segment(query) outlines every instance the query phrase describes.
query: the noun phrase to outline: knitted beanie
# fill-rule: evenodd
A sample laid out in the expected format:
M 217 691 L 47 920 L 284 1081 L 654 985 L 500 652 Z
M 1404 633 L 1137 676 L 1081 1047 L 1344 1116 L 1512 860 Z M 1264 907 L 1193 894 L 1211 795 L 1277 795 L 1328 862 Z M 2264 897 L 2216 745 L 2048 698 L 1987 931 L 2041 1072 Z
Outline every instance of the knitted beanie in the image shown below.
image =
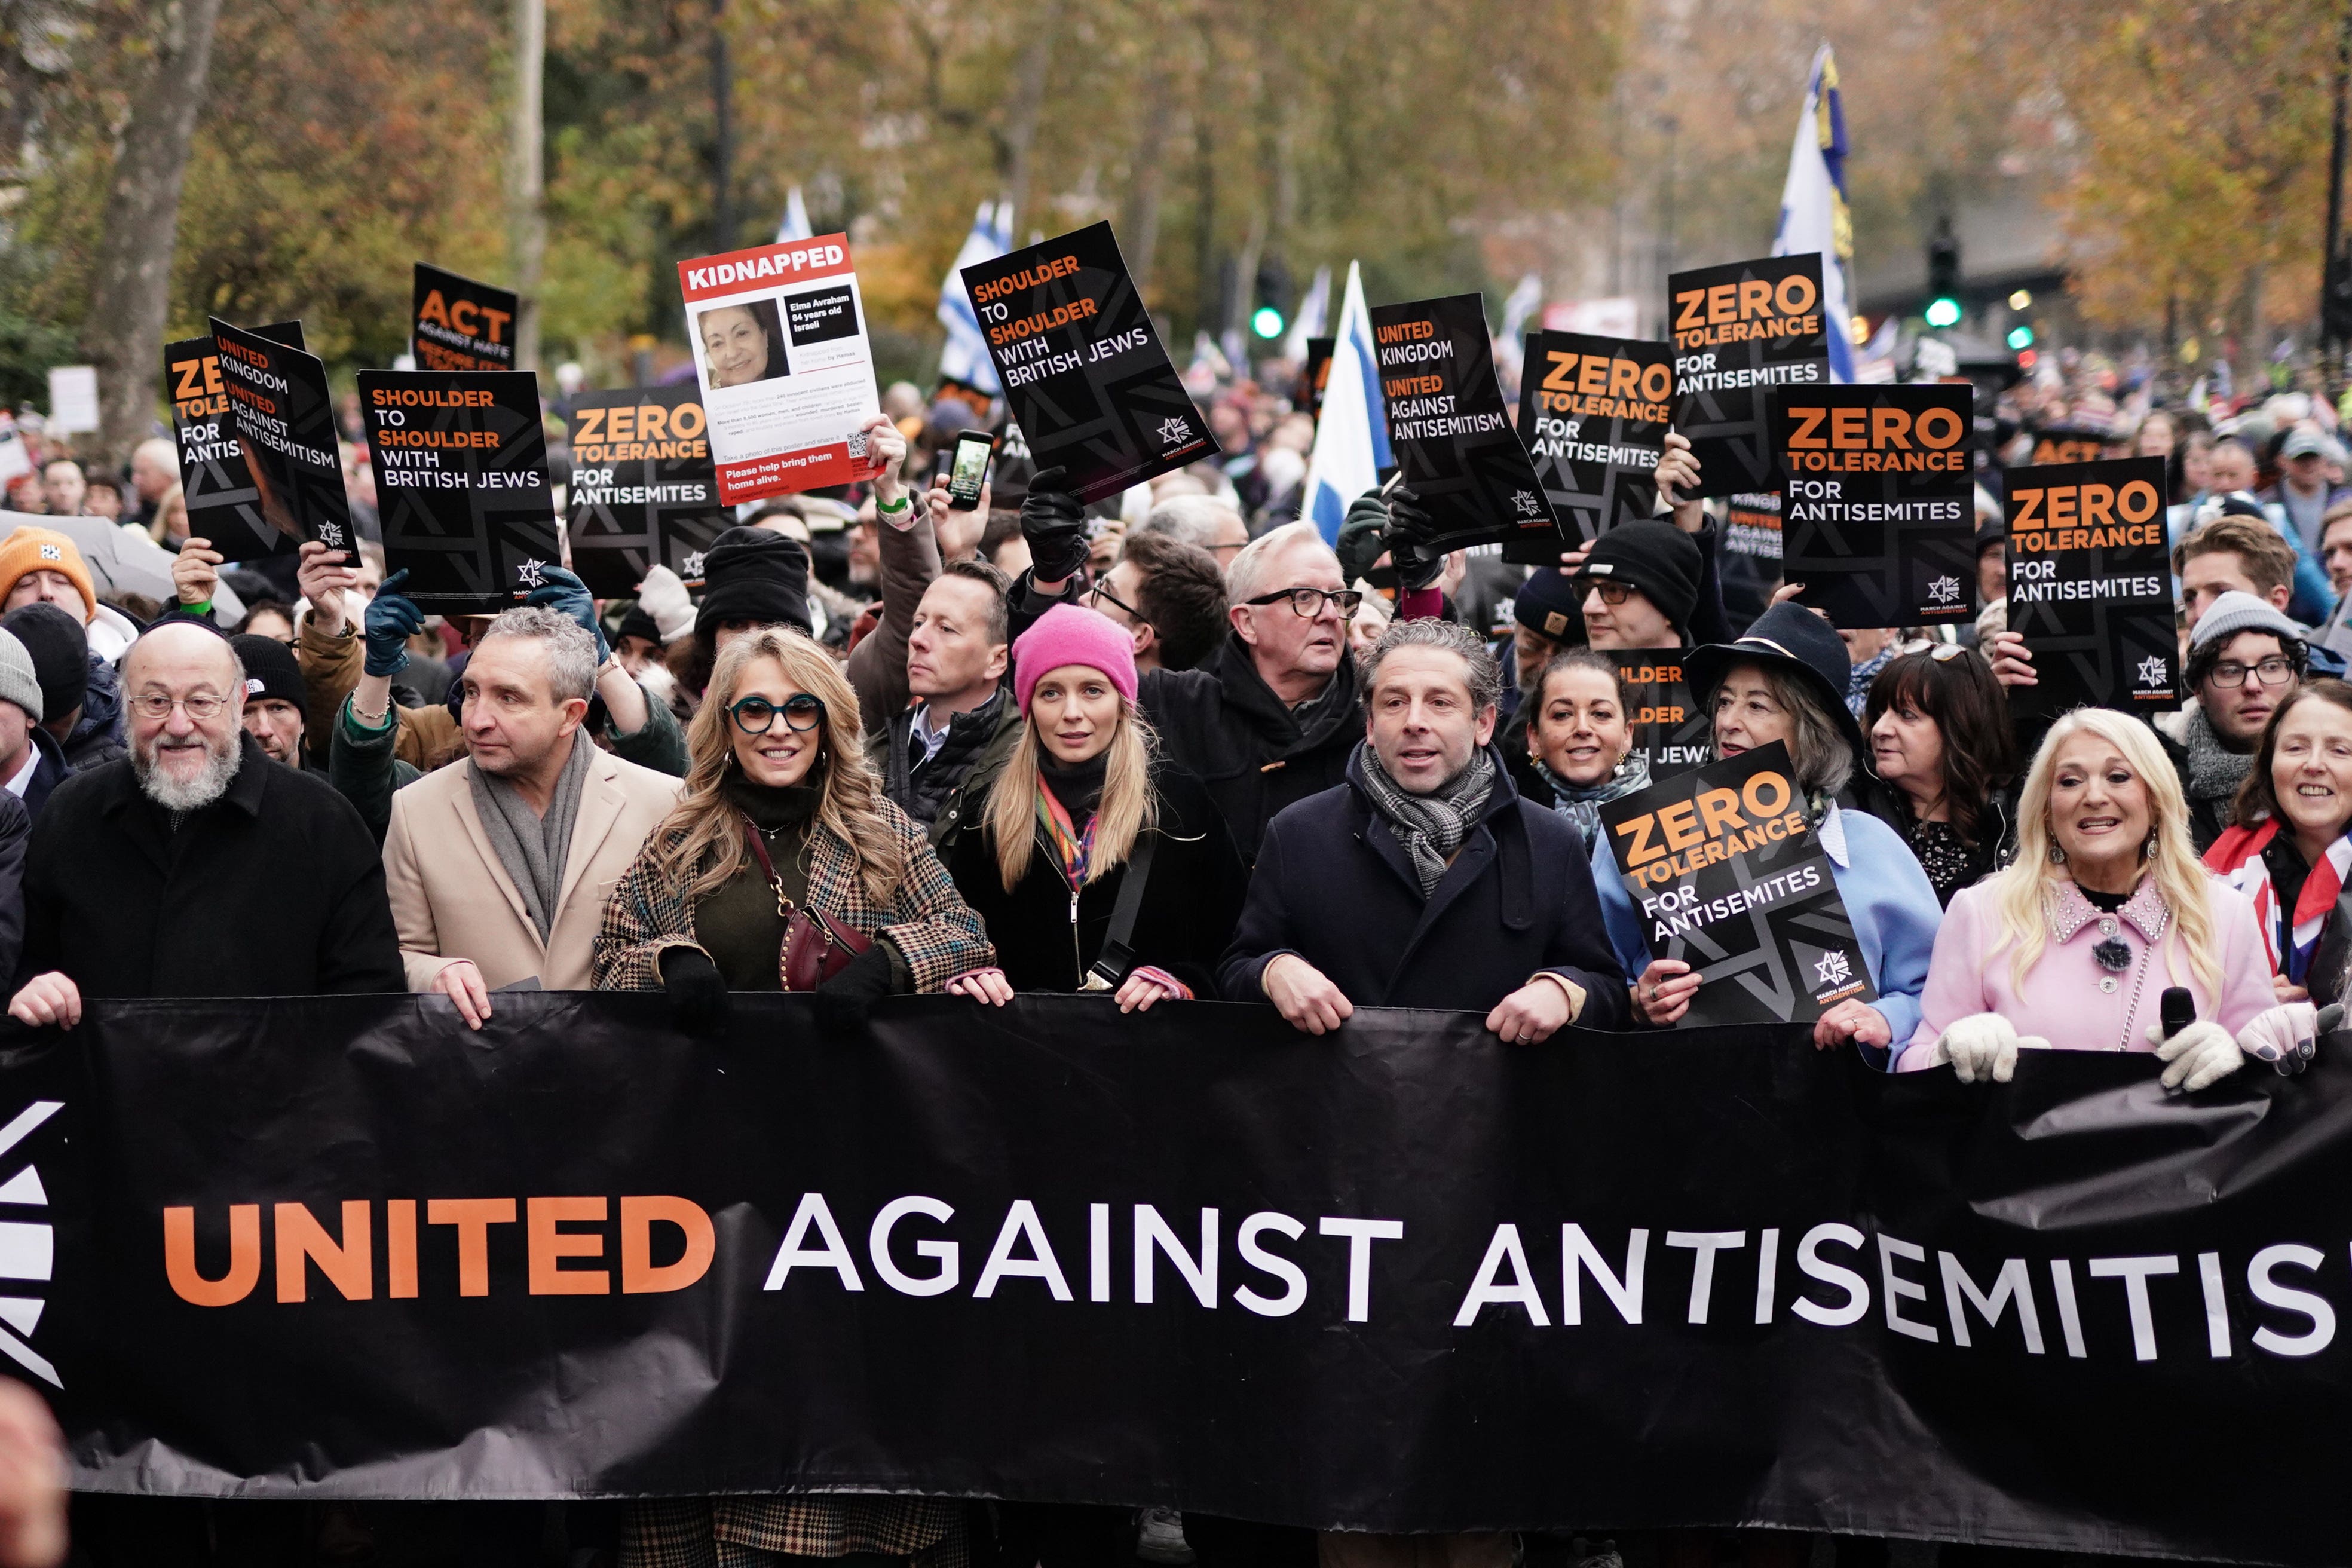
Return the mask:
M 306 683 L 291 646 L 259 635 L 237 635 L 227 638 L 245 669 L 247 702 L 274 699 L 286 700 L 307 712 L 308 701 Z
M 799 542 L 769 530 L 738 525 L 722 531 L 704 559 L 704 588 L 694 630 L 698 634 L 713 632 L 726 621 L 745 621 L 759 625 L 786 624 L 809 633 L 813 626 L 808 600 L 809 552 Z
M 1034 686 L 1046 672 L 1067 666 L 1082 666 L 1100 671 L 1131 706 L 1136 701 L 1139 680 L 1134 660 L 1132 634 L 1097 611 L 1069 604 L 1056 604 L 1013 642 L 1014 689 L 1018 708 L 1026 715 Z
M 1629 584 L 1648 597 L 1675 629 L 1686 635 L 1691 616 L 1696 605 L 1704 566 L 1703 552 L 1694 538 L 1671 523 L 1654 518 L 1620 523 L 1599 536 L 1579 574 L 1580 577 Z
M 82 706 L 88 691 L 89 657 L 85 628 L 70 613 L 49 602 L 36 602 L 20 606 L 0 619 L 0 625 L 26 652 L 44 699 L 43 705 L 48 717 L 62 718 Z
M 5 600 L 19 580 L 35 570 L 49 570 L 63 574 L 74 583 L 83 600 L 82 620 L 85 624 L 94 616 L 97 601 L 91 574 L 73 540 L 62 533 L 34 526 L 20 526 L 0 539 L 0 600 Z
M 31 657 L 22 643 L 4 630 L 0 630 L 0 700 L 16 704 L 36 723 L 44 717 L 43 693 L 35 676 Z
M 1556 640 L 1569 638 L 1580 625 L 1582 596 L 1571 580 L 1554 567 L 1537 567 L 1513 597 L 1514 620 L 1534 633 Z

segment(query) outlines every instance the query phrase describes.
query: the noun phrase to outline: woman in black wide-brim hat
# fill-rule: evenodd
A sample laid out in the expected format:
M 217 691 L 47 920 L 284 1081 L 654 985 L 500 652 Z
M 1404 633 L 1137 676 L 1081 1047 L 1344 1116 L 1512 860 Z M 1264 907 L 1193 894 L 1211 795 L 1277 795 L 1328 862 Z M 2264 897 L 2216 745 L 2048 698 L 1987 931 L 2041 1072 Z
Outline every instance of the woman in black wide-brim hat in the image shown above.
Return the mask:
M 1696 647 L 1683 658 L 1686 683 L 1712 719 L 1713 748 L 1718 762 L 1778 742 L 1786 746 L 1805 815 L 1828 858 L 1877 996 L 1870 1003 L 1850 998 L 1832 1006 L 1815 1026 L 1814 1043 L 1821 1048 L 1853 1041 L 1874 1065 L 1887 1066 L 1890 1046 L 1908 1041 L 1919 1019 L 1919 1001 L 1942 912 L 1933 887 L 1908 847 L 1883 822 L 1838 803 L 1864 752 L 1859 727 L 1843 701 L 1850 661 L 1837 631 L 1811 611 L 1785 603 L 1769 607 L 1737 642 Z M 1671 1026 L 1685 1016 L 1704 976 L 1683 961 L 1652 959 L 1643 916 L 1604 836 L 1594 850 L 1593 873 L 1617 956 L 1630 975 L 1635 1015 L 1653 1026 Z

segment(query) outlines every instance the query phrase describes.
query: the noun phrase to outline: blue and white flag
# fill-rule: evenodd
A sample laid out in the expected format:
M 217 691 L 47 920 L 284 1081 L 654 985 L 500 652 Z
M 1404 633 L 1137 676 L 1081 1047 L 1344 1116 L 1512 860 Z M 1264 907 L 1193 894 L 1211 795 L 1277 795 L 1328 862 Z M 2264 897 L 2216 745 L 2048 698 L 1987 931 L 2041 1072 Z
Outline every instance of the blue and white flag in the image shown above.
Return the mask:
M 1770 253 L 1775 257 L 1818 252 L 1822 258 L 1823 316 L 1832 382 L 1848 383 L 1854 379 L 1851 300 L 1853 230 L 1845 196 L 1843 167 L 1848 147 L 1833 53 L 1825 43 L 1815 55 L 1782 196 L 1779 230 Z
M 814 238 L 813 228 L 806 210 L 801 187 L 796 184 L 789 188 L 787 204 L 775 237 L 775 243 L 782 244 Z
M 1011 248 L 1009 234 L 1013 215 L 1009 202 L 982 203 L 977 210 L 974 225 L 944 277 L 936 315 L 948 331 L 938 371 L 941 379 L 951 379 L 993 396 L 1003 391 L 994 363 L 960 274 L 964 268 L 1004 255 Z
M 1304 364 L 1308 353 L 1307 342 L 1310 338 L 1327 335 L 1331 279 L 1330 268 L 1324 266 L 1318 268 L 1312 282 L 1298 305 L 1291 328 L 1285 339 L 1284 354 L 1295 364 Z
M 1332 359 L 1302 495 L 1301 519 L 1314 523 L 1327 542 L 1334 542 L 1349 505 L 1362 493 L 1380 485 L 1380 470 L 1392 465 L 1373 340 L 1358 264 L 1351 262 L 1336 329 Z
M 1524 333 L 1528 321 L 1541 309 L 1544 301 L 1544 286 L 1541 275 L 1531 273 L 1525 275 L 1505 301 L 1500 330 L 1494 340 L 1496 366 L 1508 369 L 1508 379 L 1515 383 L 1521 371 L 1524 353 Z

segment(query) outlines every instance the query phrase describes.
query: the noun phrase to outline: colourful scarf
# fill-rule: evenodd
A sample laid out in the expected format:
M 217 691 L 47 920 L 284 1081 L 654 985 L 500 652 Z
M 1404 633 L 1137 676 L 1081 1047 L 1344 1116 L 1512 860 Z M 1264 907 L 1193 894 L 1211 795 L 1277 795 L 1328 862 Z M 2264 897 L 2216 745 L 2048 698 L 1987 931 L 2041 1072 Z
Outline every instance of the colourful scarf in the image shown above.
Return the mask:
M 1067 884 L 1075 893 L 1085 883 L 1099 813 L 1090 813 L 1082 830 L 1075 825 L 1066 806 L 1041 779 L 1036 787 L 1036 812 L 1040 827 L 1055 851 Z
M 2279 832 L 2274 817 L 2250 828 L 2233 826 L 2226 829 L 2204 857 L 2204 865 L 2252 900 L 2274 973 L 2298 984 L 2304 983 L 2317 944 L 2352 866 L 2352 833 L 2338 838 L 2306 875 L 2290 918 L 2283 910 L 2263 852 Z

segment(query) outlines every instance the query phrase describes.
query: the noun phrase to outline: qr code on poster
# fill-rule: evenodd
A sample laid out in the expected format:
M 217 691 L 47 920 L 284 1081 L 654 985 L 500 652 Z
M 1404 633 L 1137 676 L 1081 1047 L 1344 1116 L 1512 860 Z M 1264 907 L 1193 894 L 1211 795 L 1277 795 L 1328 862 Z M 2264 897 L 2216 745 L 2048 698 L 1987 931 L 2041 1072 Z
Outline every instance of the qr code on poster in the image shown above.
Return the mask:
M 847 456 L 861 458 L 867 457 L 868 436 L 862 430 L 848 437 L 846 445 Z

